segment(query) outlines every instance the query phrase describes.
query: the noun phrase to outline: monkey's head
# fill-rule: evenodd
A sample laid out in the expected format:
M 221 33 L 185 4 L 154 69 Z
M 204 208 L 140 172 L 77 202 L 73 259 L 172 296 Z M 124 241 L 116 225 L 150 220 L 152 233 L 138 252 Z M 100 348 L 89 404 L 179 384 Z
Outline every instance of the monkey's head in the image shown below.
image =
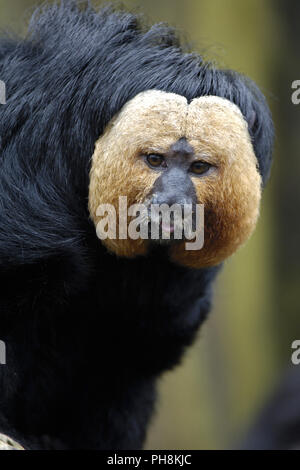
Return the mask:
M 119 196 L 127 196 L 127 205 L 142 204 L 149 208 L 152 204 L 183 205 L 188 204 L 193 208 L 198 204 L 204 204 L 204 245 L 198 250 L 186 250 L 186 240 L 171 240 L 167 247 L 173 261 L 191 267 L 204 267 L 218 264 L 233 253 L 239 246 L 245 242 L 254 230 L 259 213 L 262 183 L 258 162 L 252 145 L 247 122 L 238 107 L 227 99 L 215 96 L 203 96 L 189 101 L 178 94 L 155 90 L 150 90 L 140 93 L 130 100 L 110 122 L 96 144 L 90 175 L 89 206 L 91 216 L 96 226 L 103 217 L 97 210 L 101 204 L 111 204 L 116 210 L 116 221 L 119 222 Z M 131 257 L 147 254 L 153 242 L 150 235 L 149 239 L 109 237 L 102 241 L 107 248 L 120 256 Z M 172 220 L 170 226 L 165 229 L 173 232 Z M 160 238 L 164 229 L 160 218 L 161 229 Z
M 262 188 L 269 175 L 273 140 L 273 124 L 265 99 L 254 83 L 236 72 L 216 68 L 182 46 L 174 30 L 163 24 L 149 26 L 132 14 L 111 6 L 95 11 L 89 3 L 73 1 L 51 5 L 35 14 L 30 27 L 30 34 L 18 49 L 16 64 L 21 72 L 15 75 L 14 68 L 2 69 L 3 78 L 11 88 L 9 102 L 3 112 L 1 150 L 7 148 L 10 154 L 26 156 L 30 181 L 39 186 L 33 193 L 42 194 L 50 208 L 59 206 L 65 217 L 54 217 L 60 228 L 62 218 L 68 218 L 68 240 L 95 249 L 94 229 L 91 221 L 98 227 L 108 215 L 98 208 L 109 207 L 116 211 L 116 223 L 122 222 L 122 231 L 117 225 L 116 232 L 99 242 L 118 256 L 130 258 L 147 255 L 155 244 L 162 243 L 173 262 L 196 268 L 218 264 L 233 253 L 253 232 L 258 216 Z M 184 230 L 185 239 L 174 236 L 179 220 L 174 216 L 168 226 L 151 211 L 152 207 L 165 205 L 171 208 L 177 204 L 183 213 L 187 205 L 191 209 L 191 225 L 193 232 L 198 208 L 204 207 L 204 245 L 197 250 L 186 248 L 193 243 Z M 146 207 L 147 217 L 143 217 L 151 236 L 133 237 L 128 232 L 124 234 L 124 225 L 129 229 L 134 216 L 128 214 L 127 221 L 120 217 L 120 197 L 127 197 L 126 212 L 137 203 Z M 159 225 L 159 238 L 152 237 L 155 225 Z M 164 236 L 167 232 L 171 237 L 168 243 Z M 181 227 L 187 219 L 181 217 Z M 12 175 L 17 165 L 11 166 Z

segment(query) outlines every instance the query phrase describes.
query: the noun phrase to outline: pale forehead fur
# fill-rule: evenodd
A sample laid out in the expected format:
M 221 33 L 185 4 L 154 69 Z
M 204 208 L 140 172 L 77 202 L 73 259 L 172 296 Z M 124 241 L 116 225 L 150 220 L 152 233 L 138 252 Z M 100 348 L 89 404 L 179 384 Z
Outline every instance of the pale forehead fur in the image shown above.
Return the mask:
M 227 162 L 235 158 L 241 158 L 240 145 L 242 139 L 247 146 L 252 146 L 247 123 L 238 107 L 227 99 L 216 96 L 204 96 L 193 99 L 189 104 L 185 97 L 172 93 L 156 90 L 148 90 L 140 93 L 127 103 L 113 119 L 108 127 L 111 136 L 117 137 L 121 147 L 126 143 L 134 142 L 136 150 L 151 152 L 165 151 L 181 137 L 185 137 L 193 147 L 196 153 L 204 154 L 217 153 L 219 158 L 225 157 L 224 150 L 226 151 Z M 256 160 L 254 152 L 250 152 L 252 159 Z

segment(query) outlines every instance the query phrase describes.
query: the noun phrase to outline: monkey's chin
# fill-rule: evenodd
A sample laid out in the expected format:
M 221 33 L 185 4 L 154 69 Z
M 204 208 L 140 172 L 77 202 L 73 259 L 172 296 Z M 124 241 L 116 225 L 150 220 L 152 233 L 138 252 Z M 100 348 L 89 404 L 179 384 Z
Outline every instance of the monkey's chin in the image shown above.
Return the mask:
M 166 248 L 177 245 L 181 243 L 182 243 L 182 239 L 176 239 L 172 237 L 168 238 L 170 239 L 166 238 L 150 239 L 149 242 L 150 242 L 150 246 L 156 246 L 158 245 L 163 247 L 165 246 Z
M 249 217 L 248 212 L 232 211 L 227 211 L 219 212 L 211 210 L 206 212 L 206 221 L 203 234 L 194 230 L 190 231 L 186 225 L 174 222 L 170 227 L 164 226 L 161 220 L 151 220 L 151 224 L 147 219 L 147 225 L 140 230 L 140 235 L 135 231 L 131 232 L 132 227 L 128 226 L 128 238 L 111 238 L 101 239 L 102 243 L 109 251 L 117 256 L 128 258 L 134 258 L 140 256 L 147 256 L 155 247 L 161 248 L 167 252 L 171 262 L 185 267 L 198 269 L 218 265 L 233 254 L 250 236 L 254 230 L 259 213 L 259 201 L 253 201 L 254 207 Z M 185 230 L 178 230 L 179 226 L 183 226 Z M 198 233 L 194 238 L 190 237 L 193 233 Z M 129 235 L 134 233 L 134 237 Z

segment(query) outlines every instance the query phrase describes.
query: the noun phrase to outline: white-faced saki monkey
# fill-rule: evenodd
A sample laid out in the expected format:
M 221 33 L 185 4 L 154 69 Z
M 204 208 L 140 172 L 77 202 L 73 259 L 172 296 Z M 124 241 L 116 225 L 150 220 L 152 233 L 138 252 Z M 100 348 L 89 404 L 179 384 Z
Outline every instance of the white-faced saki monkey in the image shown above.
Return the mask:
M 269 174 L 273 139 L 273 125 L 265 99 L 254 83 L 236 72 L 216 68 L 182 45 L 173 29 L 162 23 L 147 27 L 141 18 L 124 10 L 106 6 L 98 11 L 80 2 L 66 1 L 36 10 L 25 38 L 9 34 L 0 40 L 0 78 L 6 85 L 6 103 L 0 106 L 0 338 L 6 347 L 6 364 L 0 366 L 0 432 L 8 434 L 29 449 L 137 449 L 142 447 L 154 404 L 157 377 L 177 364 L 210 310 L 212 284 L 223 261 L 248 239 L 257 221 L 262 190 Z M 157 237 L 151 237 L 151 205 L 189 207 L 193 229 L 197 206 L 204 207 L 204 245 L 195 250 L 186 248 L 187 238 L 172 237 L 178 218 L 171 214 L 167 226 L 160 213 L 156 219 L 159 229 Z M 119 217 L 119 198 L 128 205 L 128 225 L 136 221 L 129 209 L 136 205 L 147 207 L 149 237 L 124 236 L 124 217 Z M 105 216 L 102 208 L 113 207 L 117 223 L 117 237 L 109 231 L 101 240 L 96 229 Z

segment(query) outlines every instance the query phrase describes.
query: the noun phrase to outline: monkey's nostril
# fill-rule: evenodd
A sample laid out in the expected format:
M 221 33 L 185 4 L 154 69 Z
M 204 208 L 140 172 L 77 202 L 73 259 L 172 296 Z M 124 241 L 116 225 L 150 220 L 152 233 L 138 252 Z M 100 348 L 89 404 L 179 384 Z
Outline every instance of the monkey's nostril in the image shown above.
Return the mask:
M 151 204 L 156 204 L 160 205 L 165 204 L 169 206 L 170 207 L 175 204 L 178 205 L 184 206 L 186 204 L 193 204 L 193 202 L 192 198 L 182 195 L 180 195 L 172 193 L 163 193 L 159 194 L 159 193 L 154 195 L 152 199 Z

